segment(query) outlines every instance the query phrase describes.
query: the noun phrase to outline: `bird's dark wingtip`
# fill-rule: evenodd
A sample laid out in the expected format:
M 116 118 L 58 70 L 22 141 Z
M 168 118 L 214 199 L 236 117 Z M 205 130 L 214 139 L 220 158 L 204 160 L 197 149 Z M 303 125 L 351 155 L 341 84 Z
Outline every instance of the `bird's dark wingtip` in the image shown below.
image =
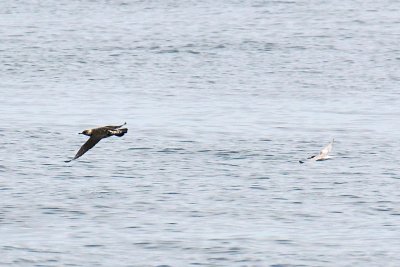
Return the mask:
M 299 159 L 299 163 L 302 164 L 305 162 L 300 160 Z

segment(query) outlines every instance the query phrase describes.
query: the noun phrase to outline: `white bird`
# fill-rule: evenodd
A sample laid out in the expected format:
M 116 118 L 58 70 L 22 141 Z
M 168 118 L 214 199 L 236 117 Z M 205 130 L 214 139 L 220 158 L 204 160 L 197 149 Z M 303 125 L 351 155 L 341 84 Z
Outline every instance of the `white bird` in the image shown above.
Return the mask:
M 334 140 L 334 138 L 332 141 L 319 152 L 319 154 L 311 156 L 312 157 L 307 158 L 308 160 L 315 161 L 322 161 L 328 159 L 330 159 L 329 158 L 328 154 L 332 151 Z M 304 163 L 304 161 L 299 160 L 299 163 Z

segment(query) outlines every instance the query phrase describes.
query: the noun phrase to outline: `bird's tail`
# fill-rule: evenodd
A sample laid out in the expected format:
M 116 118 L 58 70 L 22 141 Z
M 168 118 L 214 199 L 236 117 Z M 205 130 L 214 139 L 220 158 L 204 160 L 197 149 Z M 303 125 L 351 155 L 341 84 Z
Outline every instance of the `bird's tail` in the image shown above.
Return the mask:
M 122 137 L 126 132 L 127 134 L 128 130 L 127 128 L 120 128 L 122 129 L 115 130 L 115 134 L 113 135 L 120 137 Z

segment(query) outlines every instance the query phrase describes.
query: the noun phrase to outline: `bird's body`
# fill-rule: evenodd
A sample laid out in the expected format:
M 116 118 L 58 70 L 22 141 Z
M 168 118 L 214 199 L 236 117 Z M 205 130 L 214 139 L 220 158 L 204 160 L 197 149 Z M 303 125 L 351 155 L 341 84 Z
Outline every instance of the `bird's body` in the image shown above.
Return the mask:
M 334 138 L 332 141 L 319 152 L 319 154 L 315 155 L 312 156 L 308 158 L 308 160 L 315 161 L 320 161 L 325 160 L 329 158 L 328 154 L 332 151 L 334 140 Z M 298 162 L 303 163 L 305 162 L 300 160 L 300 161 Z
M 84 143 L 77 153 L 73 159 L 67 161 L 65 162 L 69 162 L 76 159 L 80 157 L 90 149 L 96 145 L 101 139 L 109 137 L 114 135 L 120 137 L 127 133 L 128 129 L 126 128 L 120 128 L 126 124 L 125 122 L 123 125 L 115 126 L 107 126 L 90 129 L 85 130 L 78 134 L 83 134 L 90 137 L 87 141 L 88 142 Z

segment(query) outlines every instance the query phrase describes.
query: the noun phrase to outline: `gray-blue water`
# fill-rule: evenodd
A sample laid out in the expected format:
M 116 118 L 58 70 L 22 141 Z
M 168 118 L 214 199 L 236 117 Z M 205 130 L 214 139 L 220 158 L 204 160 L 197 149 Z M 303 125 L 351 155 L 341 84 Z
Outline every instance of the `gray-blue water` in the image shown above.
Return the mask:
M 99 1 L 0 1 L 0 266 L 333 266 L 400 266 L 400 177 L 399 173 L 400 59 L 400 7 L 397 1 L 386 0 L 346 1 Z M 129 133 L 121 138 L 113 137 L 102 141 L 76 162 L 66 163 L 87 139 L 77 132 L 97 126 L 123 123 L 128 122 Z M 335 143 L 330 160 L 306 164 L 297 161 L 317 152 L 333 138 Z

